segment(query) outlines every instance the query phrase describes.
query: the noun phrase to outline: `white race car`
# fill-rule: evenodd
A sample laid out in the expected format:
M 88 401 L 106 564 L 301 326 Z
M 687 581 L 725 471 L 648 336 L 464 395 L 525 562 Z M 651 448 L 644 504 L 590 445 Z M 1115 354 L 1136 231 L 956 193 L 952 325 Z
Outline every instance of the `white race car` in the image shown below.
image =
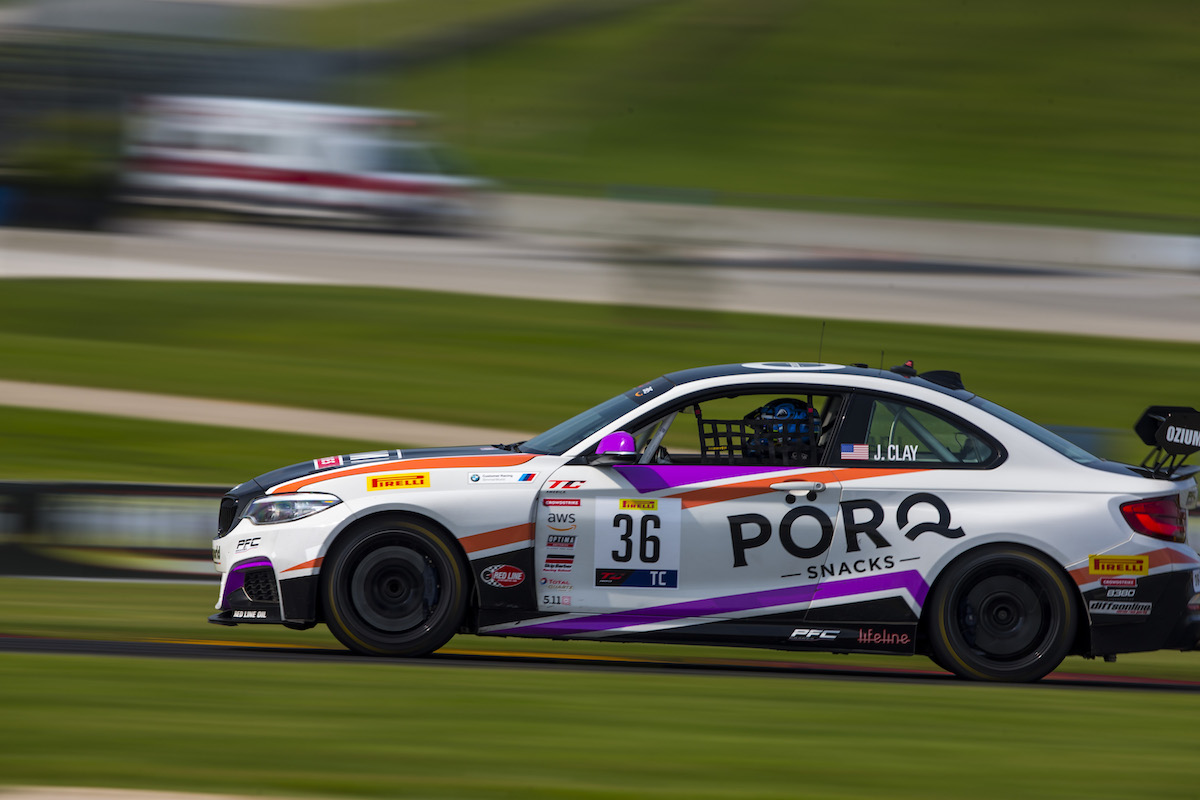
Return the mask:
M 776 362 L 687 369 L 639 385 L 521 444 L 378 452 L 322 458 L 277 470 L 235 487 L 222 501 L 213 557 L 222 578 L 214 624 L 271 623 L 306 629 L 322 621 L 352 651 L 416 657 L 439 649 L 458 631 L 484 635 L 749 646 L 787 650 L 924 654 L 960 677 L 1004 681 L 1037 680 L 1071 654 L 1109 658 L 1120 652 L 1195 648 L 1200 637 L 1200 557 L 1188 541 L 1187 510 L 1196 504 L 1197 485 L 1181 461 L 1200 448 L 1200 414 L 1191 408 L 1153 407 L 1135 427 L 1153 453 L 1138 467 L 1102 460 L 1018 415 L 965 390 L 956 373 Z

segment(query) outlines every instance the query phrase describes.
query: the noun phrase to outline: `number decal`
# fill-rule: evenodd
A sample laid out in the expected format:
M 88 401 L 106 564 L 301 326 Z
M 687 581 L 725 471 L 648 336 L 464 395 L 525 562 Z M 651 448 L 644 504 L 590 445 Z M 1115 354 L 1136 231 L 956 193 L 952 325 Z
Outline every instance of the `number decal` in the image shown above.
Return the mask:
M 652 527 L 657 530 L 661 527 L 660 517 L 650 514 L 646 514 L 641 516 L 638 550 L 641 563 L 652 564 L 659 560 L 661 541 L 659 537 L 648 531 Z M 624 532 L 619 536 L 623 547 L 619 550 L 614 550 L 611 555 L 613 561 L 619 563 L 629 563 L 634 555 L 633 534 L 633 518 L 627 513 L 616 514 L 613 520 L 613 526 L 619 529 L 624 527 Z
M 625 531 L 620 536 L 620 541 L 625 545 L 622 551 L 615 550 L 612 553 L 612 560 L 619 563 L 625 563 L 631 561 L 633 554 L 632 534 L 633 526 L 633 521 L 631 515 L 622 513 L 615 516 L 613 520 L 613 526 L 619 529 L 624 523 Z
M 659 559 L 661 541 L 658 536 L 648 533 L 648 527 L 652 524 L 655 529 L 661 528 L 659 517 L 647 513 L 641 519 L 640 546 L 639 553 L 643 563 L 656 563 Z
M 677 498 L 598 498 L 596 502 L 595 571 L 595 587 L 679 588 L 681 501 Z

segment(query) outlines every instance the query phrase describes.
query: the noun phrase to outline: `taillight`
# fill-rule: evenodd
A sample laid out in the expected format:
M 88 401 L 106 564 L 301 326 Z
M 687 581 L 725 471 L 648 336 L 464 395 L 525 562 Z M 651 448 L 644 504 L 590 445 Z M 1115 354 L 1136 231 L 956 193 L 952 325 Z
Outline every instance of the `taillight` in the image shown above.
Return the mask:
M 1157 538 L 1175 542 L 1185 542 L 1187 538 L 1187 520 L 1186 511 L 1180 506 L 1178 496 L 1172 495 L 1164 497 L 1153 498 L 1125 503 L 1121 507 L 1121 511 L 1126 521 L 1136 532 Z

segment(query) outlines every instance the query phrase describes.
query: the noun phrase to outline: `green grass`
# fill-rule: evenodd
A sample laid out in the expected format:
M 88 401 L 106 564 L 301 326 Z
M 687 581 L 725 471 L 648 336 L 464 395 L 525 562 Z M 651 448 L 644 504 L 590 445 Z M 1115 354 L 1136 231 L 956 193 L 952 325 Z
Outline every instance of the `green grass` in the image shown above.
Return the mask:
M 1191 78 L 1200 68 L 1200 16 L 1189 0 L 1159 0 L 1135 5 L 1103 0 L 1083 6 L 1022 0 L 1001 4 L 935 2 L 901 6 L 882 0 L 794 2 L 788 0 L 677 0 L 584 27 L 522 38 L 495 48 L 352 84 L 356 100 L 442 113 L 446 133 L 490 176 L 544 188 L 621 195 L 652 191 L 702 202 L 779 203 L 782 195 L 801 206 L 876 213 L 1015 218 L 1086 225 L 1200 231 L 1200 84 Z M 867 205 L 820 202 L 821 198 L 868 198 Z M 1055 209 L 1085 212 L 1065 217 Z
M 284 14 L 276 13 L 269 18 L 276 24 L 272 36 L 303 46 L 323 48 L 371 48 L 383 46 L 403 46 L 427 37 L 441 36 L 453 31 L 476 28 L 524 14 L 570 6 L 570 0 L 458 0 L 452 3 L 432 3 L 419 0 L 355 0 L 296 7 Z
M 0 773 L 14 783 L 74 784 L 287 796 L 469 798 L 829 798 L 1194 797 L 1194 759 L 1187 748 L 1169 744 L 1187 741 L 1198 706 L 1196 696 L 973 686 L 904 686 L 748 677 L 460 669 L 362 664 L 255 664 L 7 655 L 0 657 L 0 697 L 8 720 L 0 736 Z
M 0 378 L 200 396 L 358 412 L 536 432 L 651 377 L 690 366 L 753 360 L 815 359 L 822 326 L 818 320 L 679 310 L 632 311 L 608 306 L 491 298 L 385 289 L 285 286 L 262 287 L 120 281 L 11 280 L 0 298 Z M 822 358 L 837 363 L 863 362 L 891 365 L 913 357 L 920 369 L 959 369 L 969 388 L 1043 424 L 1103 427 L 1127 431 L 1148 404 L 1195 404 L 1196 386 L 1185 366 L 1200 357 L 1200 345 L 833 320 L 825 328 Z M 0 401 L 0 479 L 93 479 L 228 483 L 318 455 L 408 444 L 401 442 L 362 442 L 262 433 L 4 408 Z M 1130 431 L 1122 455 L 1140 459 L 1143 448 Z
M 688 366 L 744 361 L 816 359 L 822 324 L 820 320 L 683 310 L 631 310 L 611 306 L 494 298 L 375 288 L 197 284 L 126 281 L 10 280 L 0 298 L 0 378 L 84 385 L 231 399 L 537 431 L 651 377 Z M 822 359 L 838 363 L 896 364 L 912 357 L 920 369 L 959 369 L 970 389 L 1043 423 L 1128 428 L 1148 404 L 1194 404 L 1197 386 L 1185 366 L 1200 358 L 1200 345 L 868 322 L 832 321 L 825 326 Z
M 59 656 L 0 654 L 0 703 L 7 723 L 0 727 L 0 778 L 4 783 L 170 789 L 256 796 L 542 798 L 829 798 L 1194 797 L 1194 759 L 1185 743 L 1200 709 L 1200 695 L 1140 691 L 973 685 L 952 680 L 919 685 L 849 682 L 790 674 L 632 674 L 604 665 L 559 672 L 513 666 L 495 670 L 435 663 L 411 667 L 350 658 L 345 664 Z M 1 634 L 112 638 L 200 638 L 330 645 L 325 631 L 293 632 L 250 626 L 228 629 L 203 624 L 216 587 L 60 582 L 0 579 Z M 693 649 L 457 638 L 451 649 L 501 649 L 524 643 L 546 652 L 587 652 L 677 658 Z M 929 665 L 924 659 L 860 659 L 840 663 Z M 1193 664 L 1195 654 L 1154 654 L 1159 663 Z M 759 651 L 723 651 L 726 658 L 788 657 Z M 1124 658 L 1117 665 L 1098 665 L 1118 675 Z
M 310 459 L 319 455 L 361 452 L 378 447 L 382 443 L 185 424 L 177 424 L 97 415 L 50 412 L 0 406 L 0 478 L 23 480 L 110 480 L 161 483 L 201 483 L 230 486 L 277 467 Z

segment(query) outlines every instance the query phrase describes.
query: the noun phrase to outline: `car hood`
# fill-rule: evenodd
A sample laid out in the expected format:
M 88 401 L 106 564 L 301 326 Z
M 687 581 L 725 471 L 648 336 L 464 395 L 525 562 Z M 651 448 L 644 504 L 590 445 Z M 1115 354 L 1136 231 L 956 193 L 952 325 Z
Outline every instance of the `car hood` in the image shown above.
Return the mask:
M 488 445 L 377 451 L 347 455 L 324 457 L 303 462 L 274 470 L 252 479 L 230 490 L 229 495 L 235 496 L 258 495 L 266 493 L 272 487 L 316 474 L 346 467 L 394 463 L 401 465 L 407 461 L 432 458 L 483 456 L 494 456 L 512 452 L 499 447 Z

